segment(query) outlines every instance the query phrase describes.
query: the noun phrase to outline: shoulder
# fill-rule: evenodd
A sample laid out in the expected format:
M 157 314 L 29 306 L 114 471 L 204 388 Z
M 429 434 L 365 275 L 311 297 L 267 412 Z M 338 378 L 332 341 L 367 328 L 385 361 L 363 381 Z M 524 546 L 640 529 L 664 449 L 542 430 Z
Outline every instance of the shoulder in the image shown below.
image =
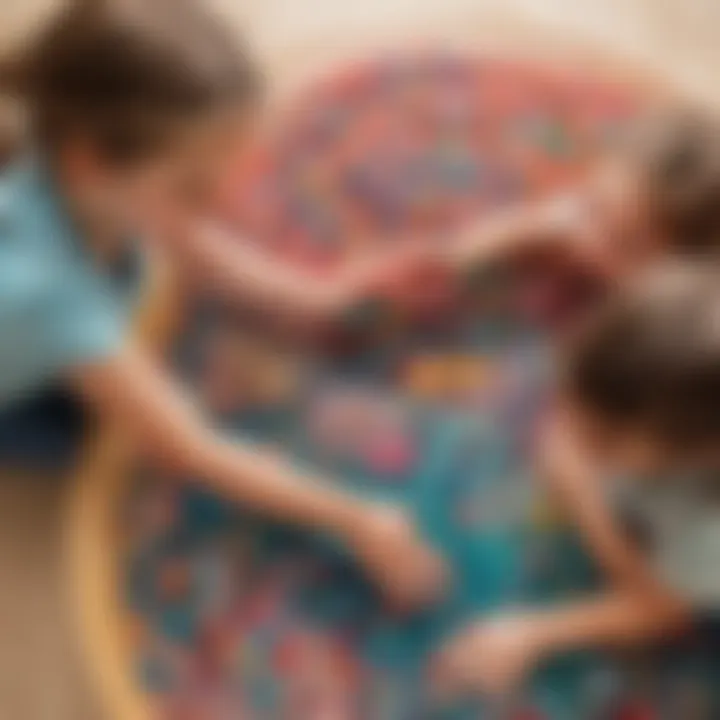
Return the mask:
M 112 306 L 105 284 L 79 252 L 80 242 L 72 233 L 71 225 L 49 193 L 41 173 L 28 164 L 18 164 L 0 177 L 0 328 L 25 323 L 28 331 L 34 326 L 46 326 L 67 315 L 69 324 L 74 317 L 78 323 L 90 314 L 109 313 Z
M 70 226 L 66 217 L 59 210 L 41 170 L 30 159 L 21 159 L 0 175 L 0 304 L 14 297 L 25 300 L 38 299 L 70 288 L 72 276 L 78 272 Z
M 70 251 L 75 240 L 75 231 L 49 173 L 40 162 L 30 158 L 21 158 L 0 175 L 0 235 L 3 247 L 8 248 L 46 250 L 57 256 Z

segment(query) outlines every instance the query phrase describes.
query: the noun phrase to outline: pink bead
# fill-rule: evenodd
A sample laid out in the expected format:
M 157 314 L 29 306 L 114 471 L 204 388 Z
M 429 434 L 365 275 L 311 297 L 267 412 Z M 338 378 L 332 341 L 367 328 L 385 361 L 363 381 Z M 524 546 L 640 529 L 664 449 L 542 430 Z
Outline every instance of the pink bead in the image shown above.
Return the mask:
M 375 442 L 368 452 L 368 464 L 371 470 L 381 475 L 400 475 L 406 473 L 414 463 L 416 455 L 415 449 L 408 438 L 401 436 L 380 439 Z

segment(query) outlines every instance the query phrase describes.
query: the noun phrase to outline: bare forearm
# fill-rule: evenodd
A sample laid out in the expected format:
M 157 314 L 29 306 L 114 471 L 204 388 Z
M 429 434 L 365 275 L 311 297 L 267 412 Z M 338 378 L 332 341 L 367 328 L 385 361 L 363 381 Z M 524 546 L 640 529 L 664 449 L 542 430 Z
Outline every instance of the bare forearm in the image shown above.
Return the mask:
M 482 221 L 466 229 L 459 238 L 452 251 L 451 261 L 461 268 L 468 265 L 475 265 L 515 257 L 542 245 L 548 241 L 547 234 L 542 230 L 541 219 L 533 209 L 507 211 L 491 219 Z
M 524 676 L 540 662 L 555 655 L 596 646 L 617 646 L 647 643 L 661 638 L 681 628 L 685 620 L 684 610 L 677 601 L 666 596 L 650 596 L 615 593 L 586 601 L 531 613 L 508 615 L 483 620 L 459 635 L 444 648 L 436 660 L 435 675 L 441 689 L 451 692 L 480 691 L 487 695 L 510 696 Z
M 443 579 L 442 565 L 416 532 L 410 520 L 398 509 L 377 505 L 336 489 L 329 481 L 295 472 L 290 464 L 260 449 L 216 435 L 205 423 L 202 415 L 158 366 L 156 361 L 129 343 L 112 358 L 76 369 L 70 377 L 77 388 L 104 418 L 124 428 L 156 462 L 162 462 L 179 474 L 195 478 L 250 510 L 281 522 L 328 531 L 342 538 L 361 565 L 393 601 L 402 605 L 428 602 L 436 596 Z
M 121 424 L 151 459 L 179 474 L 194 477 L 250 509 L 282 521 L 312 526 L 333 531 L 351 526 L 366 508 L 365 504 L 318 478 L 306 477 L 294 471 L 290 465 L 258 448 L 224 437 L 213 430 L 199 411 L 177 387 L 147 356 L 131 347 L 107 364 L 84 370 L 75 378 L 79 389 L 106 417 Z
M 545 655 L 564 652 L 591 646 L 618 646 L 638 644 L 655 641 L 682 628 L 687 618 L 685 611 L 681 604 L 672 598 L 627 594 L 618 592 L 574 605 L 537 613 L 528 624 L 531 629 L 532 639 Z
M 221 229 L 213 226 L 183 230 L 172 249 L 193 276 L 201 275 L 204 281 L 216 291 L 229 299 L 267 308 L 285 315 L 317 316 L 325 314 L 329 300 L 328 284 L 312 274 L 276 261 L 242 238 L 234 237 Z
M 334 488 L 330 483 L 319 478 L 298 473 L 286 462 L 254 447 L 250 448 L 239 443 L 208 437 L 204 442 L 196 444 L 191 457 L 185 454 L 184 469 L 192 472 L 214 489 L 249 509 L 277 520 L 342 534 L 361 520 L 363 503 L 349 494 Z

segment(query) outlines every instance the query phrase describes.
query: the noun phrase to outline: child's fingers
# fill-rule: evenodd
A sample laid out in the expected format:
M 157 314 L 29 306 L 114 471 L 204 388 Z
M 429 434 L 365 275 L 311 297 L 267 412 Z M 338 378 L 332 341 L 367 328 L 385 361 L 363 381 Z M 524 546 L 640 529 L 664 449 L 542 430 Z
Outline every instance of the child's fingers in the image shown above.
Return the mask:
M 411 312 L 439 309 L 444 308 L 452 300 L 454 291 L 454 280 L 436 247 L 423 242 L 409 245 L 403 244 L 373 259 L 360 261 L 352 271 L 352 280 L 345 284 L 347 298 L 350 305 L 364 299 L 372 298 L 377 302 L 384 302 L 394 307 Z
M 471 634 L 451 642 L 434 660 L 430 672 L 430 679 L 433 696 L 441 702 L 468 693 L 481 694 L 493 702 L 502 702 L 512 691 L 519 680 L 506 658 L 490 656 L 484 652 L 476 637 Z

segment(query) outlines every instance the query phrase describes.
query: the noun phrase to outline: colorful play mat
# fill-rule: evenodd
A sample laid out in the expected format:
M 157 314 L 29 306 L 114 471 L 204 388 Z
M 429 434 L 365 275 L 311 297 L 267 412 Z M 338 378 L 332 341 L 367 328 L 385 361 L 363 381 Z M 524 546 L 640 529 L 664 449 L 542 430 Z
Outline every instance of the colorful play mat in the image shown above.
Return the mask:
M 572 533 L 557 516 L 532 472 L 532 444 L 553 370 L 551 335 L 530 286 L 499 269 L 468 278 L 453 309 L 404 318 L 389 307 L 363 310 L 323 351 L 298 355 L 248 324 L 240 311 L 223 309 L 207 298 L 200 302 L 176 351 L 179 370 L 223 430 L 297 458 L 298 466 L 322 471 L 357 491 L 401 502 L 449 561 L 455 581 L 443 605 L 411 617 L 390 615 L 342 547 L 331 538 L 271 525 L 176 478 L 139 472 L 136 494 L 122 513 L 125 603 L 136 680 L 161 720 L 406 720 L 471 718 L 477 720 L 717 720 L 720 659 L 710 631 L 697 633 L 672 648 L 622 656 L 583 652 L 544 665 L 515 696 L 501 703 L 473 702 L 439 707 L 427 693 L 427 663 L 443 638 L 480 616 L 592 592 L 599 580 Z M 319 83 L 289 108 L 282 124 L 241 170 L 232 203 L 232 221 L 284 262 L 300 262 L 322 274 L 346 253 L 407 237 L 447 239 L 451 230 L 470 217 L 569 183 L 637 107 L 636 90 L 529 65 L 458 57 L 425 55 L 375 62 Z

